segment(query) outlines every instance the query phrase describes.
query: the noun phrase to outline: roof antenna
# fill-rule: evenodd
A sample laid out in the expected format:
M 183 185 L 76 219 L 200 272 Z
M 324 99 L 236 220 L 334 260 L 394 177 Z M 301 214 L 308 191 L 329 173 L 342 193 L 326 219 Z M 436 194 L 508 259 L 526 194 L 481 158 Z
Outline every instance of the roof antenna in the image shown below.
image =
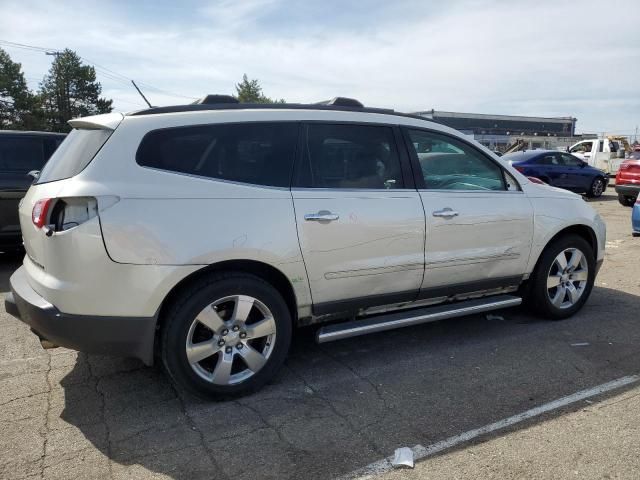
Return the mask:
M 131 82 L 135 88 L 142 97 L 147 104 L 148 104 L 149 108 L 153 108 L 152 106 L 145 96 L 133 80 L 131 80 Z

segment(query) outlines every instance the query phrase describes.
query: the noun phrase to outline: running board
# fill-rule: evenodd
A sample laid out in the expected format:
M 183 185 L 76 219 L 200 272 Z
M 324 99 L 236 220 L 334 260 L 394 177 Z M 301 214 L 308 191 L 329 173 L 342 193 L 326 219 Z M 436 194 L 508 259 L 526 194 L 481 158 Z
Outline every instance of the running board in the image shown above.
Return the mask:
M 374 317 L 334 324 L 323 327 L 318 330 L 316 339 L 317 343 L 323 343 L 378 332 L 452 318 L 475 314 L 498 309 L 519 306 L 523 300 L 519 297 L 508 295 L 501 295 L 492 297 L 463 301 L 451 304 L 439 305 L 413 310 L 380 315 Z

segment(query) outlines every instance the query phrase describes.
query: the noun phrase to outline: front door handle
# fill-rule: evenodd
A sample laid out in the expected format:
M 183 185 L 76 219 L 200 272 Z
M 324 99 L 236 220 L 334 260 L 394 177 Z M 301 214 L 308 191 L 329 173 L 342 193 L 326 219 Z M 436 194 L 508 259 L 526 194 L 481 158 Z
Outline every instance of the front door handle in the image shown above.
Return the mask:
M 450 218 L 452 218 L 459 215 L 460 214 L 456 211 L 452 210 L 452 209 L 448 207 L 441 210 L 435 211 L 431 214 L 435 217 Z
M 316 213 L 305 214 L 303 218 L 307 221 L 334 221 L 339 219 L 339 215 L 328 211 L 323 210 Z

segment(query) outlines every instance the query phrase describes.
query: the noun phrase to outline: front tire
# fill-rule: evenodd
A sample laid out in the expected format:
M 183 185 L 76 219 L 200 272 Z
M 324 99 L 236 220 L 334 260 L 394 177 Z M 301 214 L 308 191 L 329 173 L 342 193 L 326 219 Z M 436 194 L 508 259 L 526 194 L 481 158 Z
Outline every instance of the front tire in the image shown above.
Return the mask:
M 587 197 L 592 198 L 599 198 L 605 192 L 606 186 L 604 179 L 599 177 L 593 181 L 589 190 L 587 193 Z
M 530 289 L 528 293 L 527 303 L 542 317 L 553 320 L 568 318 L 580 310 L 590 295 L 595 280 L 595 258 L 593 250 L 589 243 L 579 236 L 573 235 L 566 235 L 554 241 L 545 248 L 530 280 Z
M 164 319 L 161 349 L 162 362 L 171 379 L 179 386 L 197 395 L 212 399 L 221 399 L 242 396 L 257 390 L 273 377 L 284 362 L 291 341 L 292 327 L 291 315 L 285 301 L 275 288 L 261 278 L 245 273 L 214 274 L 195 283 L 183 291 L 181 298 L 169 309 Z

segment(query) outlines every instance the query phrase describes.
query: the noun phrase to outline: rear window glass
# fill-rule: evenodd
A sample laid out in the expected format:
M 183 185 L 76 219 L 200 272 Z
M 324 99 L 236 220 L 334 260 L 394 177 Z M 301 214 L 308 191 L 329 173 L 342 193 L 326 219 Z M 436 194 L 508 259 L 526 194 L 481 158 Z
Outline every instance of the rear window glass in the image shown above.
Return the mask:
M 32 170 L 40 170 L 51 152 L 45 143 L 43 138 L 24 136 L 3 136 L 0 137 L 0 172 L 13 173 L 27 173 Z
M 294 123 L 259 123 L 221 124 L 174 128 L 152 131 L 145 136 L 137 152 L 136 158 L 138 165 L 180 173 L 265 186 L 289 187 L 298 133 L 298 125 Z
M 101 130 L 73 129 L 44 166 L 37 182 L 38 184 L 70 178 L 81 172 L 91 161 L 112 133 L 112 130 Z

